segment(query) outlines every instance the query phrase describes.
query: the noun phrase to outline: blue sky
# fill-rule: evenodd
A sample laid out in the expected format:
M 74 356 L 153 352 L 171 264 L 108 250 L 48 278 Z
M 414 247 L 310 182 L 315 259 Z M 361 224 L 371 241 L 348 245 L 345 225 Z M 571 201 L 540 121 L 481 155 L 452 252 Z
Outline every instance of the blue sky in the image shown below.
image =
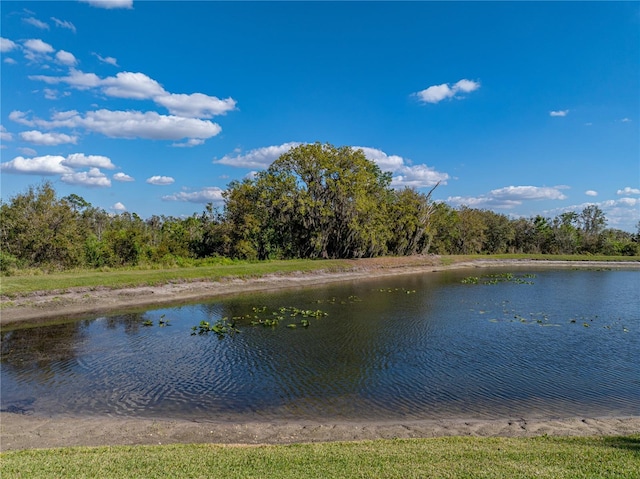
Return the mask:
M 1 2 L 1 184 L 3 201 L 48 178 L 61 196 L 75 193 L 110 212 L 131 211 L 145 218 L 154 214 L 179 216 L 202 212 L 207 201 L 222 205 L 221 194 L 231 180 L 250 177 L 297 143 L 317 142 L 362 147 L 368 157 L 393 174 L 394 187 L 410 186 L 426 191 L 439 180 L 434 199 L 452 204 L 488 209 L 514 217 L 540 215 L 551 217 L 595 203 L 603 209 L 611 227 L 634 231 L 640 216 L 640 7 L 637 2 L 469 2 L 164 2 L 120 0 L 91 1 Z

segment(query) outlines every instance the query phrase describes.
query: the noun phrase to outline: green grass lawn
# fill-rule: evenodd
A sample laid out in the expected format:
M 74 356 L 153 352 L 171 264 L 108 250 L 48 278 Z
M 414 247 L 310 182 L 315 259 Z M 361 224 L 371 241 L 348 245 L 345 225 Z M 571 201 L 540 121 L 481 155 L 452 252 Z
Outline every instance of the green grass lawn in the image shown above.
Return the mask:
M 344 442 L 266 446 L 179 445 L 155 446 L 76 448 L 6 452 L 1 455 L 0 475 L 3 479 L 18 478 L 158 478 L 162 477 L 246 479 L 311 478 L 545 478 L 553 479 L 606 478 L 640 478 L 640 435 L 616 437 L 557 437 L 509 438 L 450 437 L 446 438 Z

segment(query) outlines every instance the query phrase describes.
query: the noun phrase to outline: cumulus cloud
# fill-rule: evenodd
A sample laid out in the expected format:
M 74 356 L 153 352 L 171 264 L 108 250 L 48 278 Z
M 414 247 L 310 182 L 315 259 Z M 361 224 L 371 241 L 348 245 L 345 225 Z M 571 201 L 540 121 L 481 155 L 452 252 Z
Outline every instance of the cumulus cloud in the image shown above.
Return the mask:
M 518 200 L 563 200 L 567 198 L 560 190 L 562 189 L 566 189 L 566 187 L 546 187 L 524 186 L 509 186 L 503 188 L 492 190 L 489 194 L 496 198 Z
M 101 110 L 87 112 L 83 115 L 74 110 L 54 113 L 51 120 L 29 119 L 25 112 L 15 111 L 10 113 L 9 118 L 13 121 L 29 126 L 37 126 L 48 129 L 59 128 L 83 128 L 89 131 L 99 133 L 112 138 L 119 138 L 132 139 L 137 138 L 167 140 L 179 140 L 185 138 L 207 139 L 220 133 L 221 127 L 216 123 L 206 120 L 168 115 L 161 115 L 155 112 L 125 111 Z
M 161 186 L 173 184 L 175 181 L 175 179 L 171 177 L 165 176 L 156 176 L 158 175 L 150 177 L 146 181 L 146 183 Z
M 49 30 L 50 26 L 46 23 L 33 17 L 26 17 L 28 18 L 23 18 L 23 22 L 36 27 L 37 28 L 45 30 Z
M 6 38 L 0 37 L 0 52 L 5 53 L 11 51 L 17 47 L 17 44 L 12 41 L 11 40 Z
M 135 181 L 134 178 L 124 173 L 120 172 L 114 174 L 112 178 L 116 181 L 123 182 L 131 182 Z
M 220 159 L 215 159 L 213 163 L 243 168 L 260 169 L 266 168 L 283 154 L 287 152 L 291 149 L 302 144 L 298 142 L 290 142 L 275 146 L 270 146 L 253 149 L 244 154 L 237 153 L 230 155 L 226 155 Z
M 617 195 L 635 195 L 640 194 L 640 189 L 636 188 L 626 187 L 625 188 L 617 191 Z
M 111 182 L 109 178 L 97 168 L 90 168 L 88 171 L 67 173 L 61 176 L 62 181 L 68 184 L 78 185 L 92 187 L 111 187 Z
M 429 187 L 434 186 L 439 183 L 445 184 L 450 177 L 447 173 L 439 172 L 433 168 L 423 164 L 418 165 L 403 166 L 393 171 L 394 175 L 392 179 L 391 187 L 400 188 L 406 187 L 417 188 Z
M 170 113 L 181 116 L 204 118 L 210 118 L 213 116 L 226 114 L 227 112 L 235 109 L 236 103 L 235 99 L 229 98 L 222 100 L 214 96 L 210 96 L 200 93 L 188 94 L 165 94 L 157 96 L 154 101 L 168 109 Z
M 569 111 L 568 109 L 566 110 L 565 110 L 550 111 L 549 114 L 551 117 L 564 117 L 568 115 Z
M 463 79 L 452 85 L 446 84 L 434 85 L 413 94 L 421 101 L 425 103 L 430 103 L 434 104 L 449 98 L 460 98 L 460 93 L 470 93 L 480 88 L 480 83 L 471 80 Z
M 124 72 L 120 72 L 114 77 L 108 77 L 100 81 L 100 85 L 103 87 L 103 91 L 106 95 L 114 97 L 132 99 L 150 99 L 156 96 L 164 95 L 165 91 L 159 83 L 142 73 Z
M 37 151 L 31 148 L 25 147 L 21 147 L 17 149 L 23 155 L 32 157 L 37 155 Z
M 456 196 L 447 198 L 447 202 L 453 205 L 459 206 L 464 205 L 476 208 L 488 208 L 509 209 L 521 205 L 524 201 L 547 200 L 563 200 L 567 198 L 560 190 L 568 188 L 564 186 L 548 187 L 522 186 L 509 186 L 503 188 L 491 190 L 487 195 L 481 195 L 477 197 L 466 197 Z
M 0 125 L 0 140 L 4 142 L 13 140 L 13 137 L 11 133 L 7 132 L 6 128 L 4 126 Z
M 28 39 L 23 44 L 27 49 L 40 54 L 53 53 L 55 49 L 51 45 L 39 39 Z
M 587 190 L 586 192 L 585 190 L 585 195 L 594 197 L 598 195 L 598 192 L 594 190 Z
M 77 140 L 77 136 L 72 136 L 61 133 L 45 133 L 35 130 L 25 131 L 20 133 L 20 138 L 25 141 L 40 145 L 53 146 L 63 144 L 76 144 Z
M 97 57 L 100 62 L 106 63 L 114 66 L 118 66 L 117 61 L 117 59 L 113 57 L 103 57 L 100 55 L 94 52 L 93 55 Z
M 133 0 L 80 0 L 81 2 L 89 4 L 94 7 L 108 9 L 122 9 L 120 8 L 131 9 L 133 6 Z
M 42 81 L 48 84 L 54 84 L 65 83 L 72 87 L 80 90 L 84 90 L 96 87 L 100 85 L 101 81 L 99 77 L 92 73 L 87 73 L 71 68 L 69 75 L 62 77 L 55 77 L 43 75 L 33 75 L 28 77 L 29 79 L 34 80 Z
M 179 201 L 205 204 L 211 202 L 216 203 L 220 203 L 224 201 L 222 194 L 225 191 L 217 187 L 206 187 L 198 191 L 188 192 L 180 192 L 170 195 L 163 196 L 161 200 L 168 201 Z
M 183 147 L 188 148 L 201 145 L 204 144 L 204 140 L 192 138 L 182 143 L 174 143 L 170 146 L 177 147 Z
M 404 160 L 402 157 L 395 155 L 388 155 L 381 150 L 373 148 L 367 147 L 356 146 L 352 148 L 362 150 L 366 157 L 368 159 L 375 162 L 380 168 L 386 171 L 394 171 L 404 166 Z
M 62 164 L 66 166 L 75 167 L 92 167 L 108 169 L 115 169 L 116 167 L 108 157 L 99 155 L 86 155 L 82 153 L 69 154 Z
M 48 155 L 40 157 L 26 158 L 19 156 L 10 161 L 6 162 L 0 163 L 0 168 L 3 172 L 23 174 L 46 175 L 66 174 L 73 173 L 72 169 L 62 164 L 65 158 L 57 155 Z
M 77 62 L 77 60 L 73 54 L 69 52 L 63 50 L 59 50 L 56 54 L 55 56 L 57 61 L 62 64 L 68 66 L 74 66 Z
M 103 94 L 111 97 L 142 100 L 152 100 L 158 105 L 165 107 L 173 115 L 190 118 L 210 118 L 214 116 L 221 115 L 236 108 L 236 101 L 232 98 L 221 99 L 201 93 L 185 94 L 175 94 L 167 92 L 157 81 L 140 72 L 120 72 L 113 76 L 102 79 L 93 73 L 86 73 L 72 68 L 68 76 L 31 75 L 29 79 L 52 84 L 66 83 L 73 88 L 82 89 L 99 88 Z M 107 60 L 95 54 L 102 62 Z
M 118 212 L 122 212 L 126 211 L 127 208 L 126 207 L 123 203 L 119 202 L 116 202 L 111 208 L 113 210 Z
M 76 28 L 74 24 L 68 21 L 64 21 L 56 18 L 55 17 L 51 17 L 51 19 L 57 27 L 58 27 L 70 30 L 74 33 L 76 33 Z

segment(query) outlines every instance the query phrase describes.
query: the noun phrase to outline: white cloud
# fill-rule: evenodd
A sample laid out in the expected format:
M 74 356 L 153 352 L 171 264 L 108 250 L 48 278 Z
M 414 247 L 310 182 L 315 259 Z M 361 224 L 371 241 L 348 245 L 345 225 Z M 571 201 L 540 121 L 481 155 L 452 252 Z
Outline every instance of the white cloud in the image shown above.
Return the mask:
M 120 202 L 116 202 L 111 208 L 111 209 L 119 212 L 123 212 L 127 209 L 125 205 L 124 204 Z
M 77 136 L 72 136 L 61 133 L 45 133 L 35 130 L 25 131 L 20 133 L 20 138 L 25 141 L 36 144 L 41 145 L 53 146 L 63 144 L 76 144 L 77 140 Z
M 175 181 L 175 179 L 171 177 L 165 176 L 152 176 L 146 180 L 146 183 L 154 185 L 163 186 L 173 184 Z
M 58 97 L 58 91 L 54 89 L 45 88 L 43 89 L 45 98 L 51 100 L 56 100 Z
M 113 57 L 103 57 L 100 55 L 94 52 L 93 55 L 97 57 L 99 61 L 115 66 L 118 66 L 117 61 L 117 59 Z
M 22 153 L 22 155 L 29 156 L 33 157 L 33 156 L 37 155 L 37 151 L 31 148 L 25 147 L 22 147 L 18 148 L 18 151 Z
M 460 206 L 464 205 L 469 207 L 482 209 L 486 208 L 505 209 L 510 209 L 518 206 L 523 203 L 520 201 L 493 198 L 488 196 L 470 197 L 454 196 L 452 197 L 448 197 L 446 202 L 454 206 Z
M 562 189 L 566 189 L 566 187 L 546 187 L 524 186 L 510 186 L 490 191 L 490 195 L 495 198 L 515 200 L 563 200 L 567 198 L 560 190 Z
M 434 85 L 416 93 L 414 95 L 418 97 L 420 101 L 427 103 L 437 103 L 448 98 L 460 98 L 459 93 L 470 93 L 480 88 L 480 83 L 471 80 L 463 79 L 452 85 L 446 84 Z
M 569 111 L 568 108 L 567 110 L 563 110 L 551 111 L 549 113 L 550 116 L 555 117 L 564 117 L 568 115 Z
M 7 58 L 4 59 L 3 62 L 9 64 L 14 64 L 18 63 L 12 58 L 7 57 Z
M 34 52 L 42 54 L 50 53 L 54 53 L 54 48 L 50 45 L 39 39 L 29 39 L 24 42 L 24 46 L 28 49 Z
M 114 77 L 107 77 L 99 83 L 103 88 L 103 92 L 109 96 L 121 98 L 136 99 L 150 99 L 156 96 L 166 94 L 162 86 L 156 81 L 142 73 L 124 72 L 120 72 Z
M 627 122 L 631 122 L 632 120 L 626 117 L 620 120 L 620 121 L 625 123 Z
M 405 187 L 416 188 L 430 187 L 434 186 L 439 182 L 443 184 L 450 178 L 448 174 L 436 171 L 436 170 L 423 164 L 410 166 L 403 166 L 393 171 L 394 175 L 392 178 L 391 186 L 395 188 L 401 188 Z
M 205 204 L 211 202 L 216 203 L 220 203 L 224 201 L 222 194 L 225 191 L 217 187 L 206 187 L 201 190 L 192 192 L 181 192 L 171 195 L 162 196 L 162 200 L 167 201 L 179 201 Z
M 388 155 L 381 150 L 368 147 L 354 146 L 353 149 L 361 149 L 365 155 L 367 159 L 373 161 L 382 169 L 386 171 L 394 171 L 400 168 L 404 165 L 404 160 L 402 157 L 395 155 Z
M 448 198 L 446 201 L 453 205 L 464 205 L 476 208 L 490 208 L 509 209 L 521 205 L 524 201 L 547 200 L 563 200 L 567 198 L 561 191 L 566 186 L 548 187 L 522 186 L 509 186 L 503 188 L 492 190 L 486 195 L 481 195 L 477 197 L 465 197 L 457 196 Z
M 0 163 L 0 170 L 10 173 L 48 175 L 65 174 L 72 173 L 72 169 L 63 165 L 64 157 L 55 155 L 40 156 L 42 157 L 26 158 L 19 156 L 10 161 L 6 162 Z
M 6 128 L 4 126 L 0 125 L 0 140 L 4 142 L 13 140 L 13 137 L 11 133 L 7 132 Z
M 213 163 L 243 168 L 260 169 L 266 168 L 283 154 L 287 152 L 291 149 L 302 144 L 298 142 L 289 142 L 281 145 L 264 147 L 251 150 L 244 154 L 226 155 L 220 159 L 215 159 Z
M 594 190 L 587 190 L 586 192 L 585 190 L 585 195 L 594 197 L 598 195 L 598 192 Z
M 170 113 L 181 116 L 203 118 L 210 118 L 213 116 L 225 114 L 227 112 L 235 109 L 236 103 L 235 99 L 229 98 L 222 100 L 214 96 L 210 96 L 200 93 L 194 93 L 189 95 L 185 94 L 166 94 L 155 97 L 154 101 L 168 109 Z
M 122 8 L 131 9 L 133 5 L 133 0 L 80 0 L 81 2 L 89 4 L 94 7 L 108 9 L 117 9 Z
M 109 178 L 97 168 L 90 168 L 89 171 L 67 173 L 61 176 L 62 181 L 68 184 L 79 185 L 91 187 L 110 187 L 111 185 Z
M 43 75 L 33 75 L 28 77 L 29 79 L 42 81 L 48 84 L 53 84 L 66 83 L 72 87 L 81 90 L 85 90 L 90 88 L 94 88 L 100 85 L 101 81 L 99 77 L 92 73 L 87 73 L 71 68 L 69 76 L 63 77 L 55 77 Z
M 23 18 L 23 22 L 44 30 L 49 30 L 49 27 L 50 28 L 48 24 L 42 21 L 32 17 L 27 17 L 29 18 Z
M 624 189 L 620 190 L 617 191 L 617 195 L 635 195 L 640 194 L 640 189 L 636 188 L 626 187 Z
M 120 172 L 114 174 L 112 178 L 116 181 L 123 182 L 131 182 L 135 181 L 134 178 L 124 173 Z
M 182 143 L 174 143 L 170 146 L 177 147 L 184 147 L 188 148 L 201 145 L 204 144 L 204 140 L 192 138 Z
M 5 53 L 10 51 L 16 48 L 17 44 L 12 41 L 11 40 L 6 38 L 0 37 L 0 52 Z
M 210 118 L 217 115 L 222 115 L 236 108 L 236 102 L 233 98 L 221 99 L 201 93 L 185 94 L 173 94 L 165 91 L 161 84 L 143 73 L 137 72 L 119 72 L 114 76 L 101 79 L 93 73 L 86 73 L 72 68 L 69 75 L 65 76 L 31 75 L 30 79 L 52 84 L 65 83 L 76 89 L 100 88 L 105 95 L 113 97 L 142 100 L 152 100 L 157 104 L 168 109 L 171 114 L 178 116 L 192 118 Z M 103 61 L 107 61 L 96 54 L 94 54 Z M 114 65 L 116 59 L 112 59 Z
M 221 127 L 217 124 L 208 120 L 162 115 L 155 112 L 125 111 L 102 110 L 86 112 L 84 116 L 73 110 L 54 113 L 51 120 L 29 119 L 24 112 L 14 111 L 10 113 L 9 118 L 13 121 L 29 126 L 39 126 L 43 128 L 83 128 L 89 131 L 96 132 L 112 138 L 121 138 L 132 139 L 137 138 L 167 140 L 179 140 L 185 138 L 207 139 L 220 133 Z
M 68 21 L 64 21 L 56 18 L 54 17 L 50 17 L 56 26 L 62 28 L 67 29 L 73 32 L 74 33 L 76 33 L 76 28 L 74 24 Z
M 34 122 L 26 118 L 26 113 L 21 111 L 15 110 L 16 111 L 12 111 L 9 115 L 9 119 L 17 123 L 18 123 L 29 126 L 35 126 Z
M 67 66 L 74 66 L 77 62 L 75 56 L 71 53 L 63 50 L 59 50 L 56 54 L 56 58 L 58 62 Z
M 111 159 L 105 156 L 97 155 L 86 155 L 82 153 L 69 154 L 66 159 L 62 163 L 63 165 L 76 168 L 77 167 L 92 167 L 110 169 L 115 169 L 116 167 L 111 161 Z

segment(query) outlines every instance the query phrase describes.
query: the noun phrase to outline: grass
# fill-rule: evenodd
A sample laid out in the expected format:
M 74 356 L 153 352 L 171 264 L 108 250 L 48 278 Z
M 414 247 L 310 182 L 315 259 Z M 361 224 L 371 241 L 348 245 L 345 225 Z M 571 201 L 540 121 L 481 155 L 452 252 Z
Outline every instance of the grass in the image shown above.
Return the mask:
M 295 272 L 328 271 L 348 271 L 358 266 L 358 260 L 306 260 L 280 260 L 256 262 L 236 261 L 229 264 L 221 264 L 158 269 L 154 267 L 130 269 L 123 268 L 106 271 L 94 270 L 78 270 L 45 274 L 39 271 L 17 272 L 10 276 L 3 276 L 0 280 L 0 294 L 12 298 L 17 295 L 40 291 L 64 290 L 70 288 L 85 288 L 108 287 L 115 288 L 148 285 L 158 285 L 175 281 L 216 280 L 233 277 L 256 277 L 272 274 L 283 274 Z M 441 256 L 437 260 L 428 258 L 424 261 L 435 261 L 444 266 L 459 262 L 481 259 L 515 259 L 577 261 L 640 261 L 640 257 L 573 255 L 544 255 L 505 254 L 501 255 L 477 255 Z M 407 264 L 413 264 L 410 258 L 406 258 Z M 403 258 L 395 258 L 400 265 Z
M 350 263 L 338 260 L 284 260 L 282 261 L 247 262 L 208 266 L 180 267 L 161 269 L 114 269 L 109 271 L 89 270 L 80 270 L 46 274 L 38 274 L 3 276 L 0 281 L 0 293 L 11 297 L 18 294 L 24 294 L 36 291 L 48 291 L 72 288 L 110 287 L 115 288 L 136 286 L 165 284 L 174 281 L 192 281 L 204 279 L 213 281 L 229 277 L 255 277 L 278 273 L 305 272 L 323 270 L 334 270 L 347 269 Z
M 90 448 L 70 448 L 6 452 L 0 455 L 0 475 L 3 479 L 18 478 L 154 478 L 159 477 L 247 479 L 256 478 L 404 478 L 573 478 L 640 478 L 640 435 L 607 437 L 556 437 L 512 438 L 449 437 L 426 439 L 387 440 L 284 445 L 246 446 L 203 445 L 127 446 Z

